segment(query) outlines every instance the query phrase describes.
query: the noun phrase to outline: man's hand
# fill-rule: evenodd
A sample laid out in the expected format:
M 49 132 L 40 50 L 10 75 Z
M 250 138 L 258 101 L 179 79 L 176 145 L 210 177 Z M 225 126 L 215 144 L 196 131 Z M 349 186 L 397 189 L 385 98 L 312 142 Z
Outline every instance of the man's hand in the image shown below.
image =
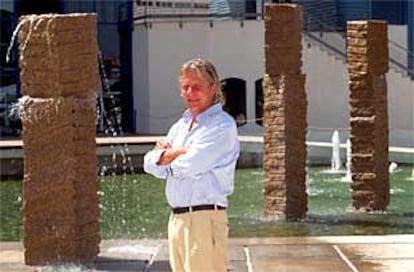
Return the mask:
M 161 150 L 161 149 L 165 150 L 162 154 L 157 164 L 160 165 L 166 165 L 170 163 L 179 156 L 187 152 L 187 148 L 177 147 L 172 148 L 170 144 L 164 139 L 160 139 L 162 140 L 157 141 L 155 146 L 154 149 L 157 150 Z
M 176 147 L 172 148 L 168 148 L 161 156 L 158 162 L 158 165 L 166 165 L 170 163 L 174 160 L 179 156 L 186 153 L 187 151 L 187 149 L 185 148 L 179 147 Z
M 156 150 L 163 149 L 167 149 L 171 148 L 170 144 L 164 139 L 160 139 L 162 140 L 157 141 L 155 147 Z

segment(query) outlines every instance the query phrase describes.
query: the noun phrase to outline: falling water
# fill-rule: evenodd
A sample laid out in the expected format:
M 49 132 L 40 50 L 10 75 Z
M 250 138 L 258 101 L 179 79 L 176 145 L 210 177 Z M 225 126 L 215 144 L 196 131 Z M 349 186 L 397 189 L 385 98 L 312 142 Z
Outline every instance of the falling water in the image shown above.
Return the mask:
M 101 132 L 103 131 L 105 137 L 111 137 L 124 136 L 122 125 L 122 111 L 119 105 L 116 105 L 116 99 L 110 89 L 109 81 L 105 71 L 105 69 L 101 55 L 99 55 L 99 60 L 103 91 L 99 94 L 97 108 L 97 124 Z M 113 175 L 117 169 L 122 169 L 122 174 L 134 174 L 135 172 L 130 153 L 129 146 L 126 144 L 111 144 L 110 148 L 112 152 L 111 160 L 101 167 L 100 172 L 101 176 L 105 176 L 110 170 Z M 109 105 L 108 109 L 105 108 L 104 99 L 104 95 L 109 96 Z M 112 166 L 112 170 L 108 168 Z M 118 158 L 120 155 L 120 161 Z
M 339 171 L 341 167 L 340 149 L 340 139 L 338 130 L 335 130 L 332 137 L 332 150 L 331 169 L 333 171 Z
M 346 153 L 347 157 L 346 166 L 347 170 L 346 171 L 346 176 L 341 178 L 341 181 L 344 182 L 350 182 L 352 181 L 351 172 L 351 143 L 349 137 L 346 142 Z
M 97 126 L 104 135 L 106 137 L 112 137 L 123 136 L 122 123 L 122 112 L 120 107 L 116 103 L 115 97 L 111 91 L 109 81 L 106 73 L 101 54 L 99 54 L 99 65 L 102 83 L 103 91 L 99 94 L 97 106 Z M 129 146 L 126 144 L 111 144 L 109 148 L 111 155 L 105 157 L 104 161 L 99 171 L 101 186 L 104 186 L 106 181 L 112 181 L 115 177 L 117 173 L 122 173 L 124 182 L 127 178 L 127 174 L 134 174 L 135 172 L 130 153 Z M 122 219 L 121 221 L 124 225 L 129 218 L 125 212 L 125 200 L 128 196 L 127 188 L 123 187 L 122 191 L 123 199 L 117 204 L 121 207 L 106 207 L 106 197 L 102 190 L 99 194 L 101 199 L 100 203 L 101 213 L 106 212 L 110 214 L 116 214 L 121 215 Z M 104 97 L 109 99 L 107 106 L 104 102 Z
M 340 174 L 344 172 L 341 168 L 342 164 L 340 156 L 340 139 L 338 130 L 335 130 L 332 136 L 332 147 L 331 164 L 331 168 L 328 170 L 323 171 L 323 173 L 330 174 Z
M 131 155 L 130 147 L 126 144 L 111 144 L 109 148 L 111 155 L 106 157 L 99 172 L 102 190 L 99 192 L 100 196 L 100 200 L 101 216 L 106 223 L 102 228 L 106 228 L 110 238 L 118 238 L 115 233 L 122 233 L 127 236 L 132 236 L 131 232 L 145 234 L 148 230 L 137 222 L 135 223 L 130 222 L 131 218 L 136 218 L 129 214 L 131 211 L 131 203 L 135 203 L 134 210 L 137 212 L 143 209 L 139 204 L 143 202 L 137 200 L 138 196 L 135 191 L 138 187 L 138 181 L 135 175 L 135 171 Z M 122 125 L 122 112 L 118 102 L 116 104 L 116 98 L 111 90 L 109 82 L 101 56 L 99 56 L 100 67 L 103 91 L 98 98 L 97 109 L 97 126 L 101 132 L 103 131 L 105 137 L 120 137 L 124 136 Z M 122 244 L 116 249 L 125 253 L 135 254 L 136 248 L 132 248 L 126 244 Z M 157 254 L 152 254 L 146 266 L 149 269 L 152 264 L 152 260 Z M 111 192 L 121 192 L 121 197 L 114 199 Z M 132 176 L 133 182 L 135 188 L 131 188 L 130 183 Z M 136 225 L 135 229 L 130 229 L 130 225 Z M 105 194 L 103 190 L 109 191 L 109 194 Z M 142 219 L 147 223 L 148 218 Z M 116 175 L 121 173 L 121 178 Z
M 413 167 L 411 172 L 411 176 L 407 178 L 407 180 L 412 181 L 414 181 L 414 167 Z
M 398 168 L 398 164 L 395 162 L 391 162 L 389 166 L 389 172 L 390 174 L 396 172 Z

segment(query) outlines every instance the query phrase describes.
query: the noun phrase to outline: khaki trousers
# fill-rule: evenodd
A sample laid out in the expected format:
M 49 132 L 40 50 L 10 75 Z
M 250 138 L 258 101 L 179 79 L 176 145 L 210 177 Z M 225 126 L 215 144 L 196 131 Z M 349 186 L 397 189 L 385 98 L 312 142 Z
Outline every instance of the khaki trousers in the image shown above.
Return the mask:
M 171 267 L 174 272 L 223 272 L 227 270 L 228 258 L 227 254 L 228 226 L 228 218 L 225 210 L 209 210 L 205 211 L 198 211 L 179 214 L 171 214 L 168 225 L 168 232 L 170 263 Z

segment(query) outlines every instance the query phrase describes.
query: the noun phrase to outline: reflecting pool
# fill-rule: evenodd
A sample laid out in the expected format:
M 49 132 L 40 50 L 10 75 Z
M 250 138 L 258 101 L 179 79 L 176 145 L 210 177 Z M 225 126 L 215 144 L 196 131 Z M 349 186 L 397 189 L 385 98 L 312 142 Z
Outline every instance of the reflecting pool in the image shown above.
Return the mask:
M 271 221 L 263 217 L 263 174 L 262 169 L 243 169 L 237 170 L 235 191 L 230 200 L 229 216 L 231 237 L 272 237 L 295 236 L 353 235 L 414 234 L 414 181 L 410 179 L 412 167 L 403 166 L 390 175 L 391 195 L 391 201 L 387 212 L 369 214 L 352 212 L 351 205 L 350 184 L 340 181 L 344 174 L 325 174 L 326 167 L 310 167 L 308 171 L 308 217 L 300 222 Z M 101 189 L 99 193 L 101 200 L 101 234 L 103 239 L 123 239 L 166 238 L 167 223 L 169 212 L 164 195 L 164 185 L 162 181 L 145 174 L 138 175 L 106 176 L 101 178 Z M 0 182 L 0 240 L 6 241 L 19 240 L 23 239 L 22 210 L 22 181 L 17 181 Z

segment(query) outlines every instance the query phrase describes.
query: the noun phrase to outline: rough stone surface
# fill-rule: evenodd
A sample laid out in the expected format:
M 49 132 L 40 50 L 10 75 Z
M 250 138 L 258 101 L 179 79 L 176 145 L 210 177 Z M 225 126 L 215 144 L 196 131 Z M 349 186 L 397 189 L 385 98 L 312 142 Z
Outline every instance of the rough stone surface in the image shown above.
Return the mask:
M 306 110 L 307 106 L 305 90 L 305 77 L 301 72 L 301 50 L 302 10 L 300 6 L 288 4 L 267 4 L 265 12 L 265 63 L 266 73 L 263 80 L 264 100 L 264 160 L 263 164 L 264 170 L 264 206 L 266 215 L 284 219 L 297 219 L 302 218 L 306 215 L 307 207 L 307 197 L 305 185 L 306 173 L 305 174 L 306 148 L 305 144 L 306 136 Z
M 371 211 L 376 210 L 385 210 L 389 202 L 388 146 L 388 122 L 387 99 L 387 87 L 385 74 L 388 70 L 387 23 L 380 21 L 353 21 L 348 23 L 347 36 L 348 66 L 350 93 L 350 117 L 351 163 L 352 181 L 351 185 L 352 191 L 353 207 L 357 210 Z
M 96 37 L 96 19 L 95 15 L 70 14 L 72 15 L 44 15 L 23 17 L 24 23 L 19 35 L 21 56 L 20 60 L 22 87 L 24 98 L 20 103 L 25 157 L 24 166 L 24 202 L 23 206 L 25 259 L 26 264 L 36 265 L 92 262 L 99 252 L 99 221 L 97 167 L 95 136 L 95 100 L 96 82 L 98 73 Z M 78 53 L 85 49 L 89 53 L 80 58 Z
M 97 47 L 96 16 L 91 14 L 73 14 L 63 15 L 48 14 L 44 15 L 34 15 L 22 16 L 20 19 L 22 25 L 19 34 L 19 50 L 20 56 L 19 63 L 22 86 L 22 94 L 34 97 L 46 98 L 62 96 L 68 96 L 80 93 L 90 92 L 94 92 L 99 88 L 100 84 L 99 75 L 97 67 L 98 63 Z

